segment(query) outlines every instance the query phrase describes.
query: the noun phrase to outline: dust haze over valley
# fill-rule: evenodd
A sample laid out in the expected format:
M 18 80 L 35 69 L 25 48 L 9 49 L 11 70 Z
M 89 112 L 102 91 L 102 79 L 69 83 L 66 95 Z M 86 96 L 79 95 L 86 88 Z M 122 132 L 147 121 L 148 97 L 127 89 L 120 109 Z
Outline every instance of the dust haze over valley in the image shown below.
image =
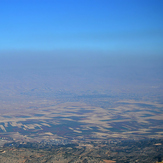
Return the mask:
M 127 58 L 120 56 L 115 58 L 105 54 L 96 54 L 92 55 L 85 52 L 83 56 L 75 52 L 67 53 L 64 58 L 62 53 L 50 55 L 53 53 L 41 55 L 29 52 L 29 55 L 25 56 L 19 53 L 7 57 L 7 55 L 1 57 L 0 85 L 1 91 L 0 95 L 1 109 L 1 137 L 9 136 L 11 139 L 34 140 L 41 140 L 59 137 L 70 140 L 74 137 L 76 139 L 89 139 L 94 137 L 108 139 L 109 137 L 126 138 L 136 138 L 138 133 L 141 139 L 145 137 L 149 138 L 162 137 L 163 132 L 162 123 L 162 82 L 162 58 L 148 58 L 139 56 L 131 58 Z M 63 134 L 56 125 L 66 125 Z M 65 132 L 69 136 L 65 137 Z
M 32 97 L 39 91 L 39 97 L 41 97 L 41 92 L 47 94 L 47 96 L 53 96 L 52 93 L 61 92 L 71 94 L 77 93 L 77 95 L 105 94 L 109 96 L 111 92 L 114 93 L 131 93 L 137 91 L 137 94 L 142 94 L 143 98 L 143 92 L 151 92 L 161 91 L 162 87 L 162 56 L 143 56 L 111 55 L 103 53 L 96 53 L 91 55 L 89 52 L 67 52 L 61 53 L 53 51 L 55 52 L 47 53 L 40 52 L 35 54 L 31 52 L 27 52 L 10 55 L 4 54 L 1 58 L 1 62 L 0 66 L 1 70 L 1 87 L 6 90 L 7 95 L 11 97 L 12 93 L 16 93 L 17 96 L 24 93 L 25 94 Z M 3 95 L 6 94 L 4 90 Z M 43 95 L 45 98 L 47 97 Z
M 101 152 L 103 145 L 102 141 L 111 142 L 120 142 L 126 140 L 133 140 L 152 139 L 161 140 L 163 136 L 163 120 L 162 85 L 163 81 L 162 70 L 162 58 L 153 57 L 149 58 L 138 56 L 131 58 L 123 56 L 115 57 L 104 54 L 90 54 L 86 52 L 82 55 L 76 52 L 66 53 L 63 58 L 63 53 L 53 54 L 57 52 L 50 52 L 43 55 L 43 53 L 34 53 L 30 52 L 26 56 L 22 53 L 16 53 L 12 55 L 7 55 L 1 56 L 0 77 L 0 100 L 1 106 L 0 110 L 1 114 L 0 121 L 0 141 L 1 147 L 7 143 L 11 146 L 11 142 L 20 143 L 39 143 L 55 145 L 78 144 L 82 149 L 88 146 L 88 151 L 82 154 L 85 159 L 89 160 L 87 154 L 91 147 L 91 152 L 97 146 L 89 142 L 97 142 Z M 122 162 L 127 159 L 116 155 L 111 157 L 100 155 L 101 159 L 92 157 L 92 162 L 106 160 L 118 160 L 118 156 Z M 54 160 L 58 159 L 62 160 L 63 156 L 60 158 L 54 158 Z M 63 149 L 58 150 L 64 153 Z M 5 155 L 0 159 L 4 160 Z M 157 159 L 158 152 L 155 156 Z M 7 156 L 8 160 L 11 156 Z M 94 152 L 93 156 L 97 155 Z M 67 158 L 72 159 L 72 157 Z

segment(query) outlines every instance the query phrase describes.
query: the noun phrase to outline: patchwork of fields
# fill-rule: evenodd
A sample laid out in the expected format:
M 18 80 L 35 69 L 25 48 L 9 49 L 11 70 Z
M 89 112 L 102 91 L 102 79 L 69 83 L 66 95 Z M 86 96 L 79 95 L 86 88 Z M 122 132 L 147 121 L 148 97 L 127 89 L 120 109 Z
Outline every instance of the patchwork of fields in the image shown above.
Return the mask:
M 110 138 L 134 139 L 145 138 L 163 138 L 163 105 L 161 104 L 142 101 L 137 101 L 130 100 L 126 101 L 116 101 L 115 107 L 109 108 L 105 108 L 92 106 L 85 103 L 79 102 L 69 102 L 57 104 L 51 102 L 48 106 L 42 104 L 47 103 L 43 101 L 40 107 L 34 108 L 32 107 L 32 103 L 29 103 L 29 106 L 21 106 L 21 109 L 8 109 L 9 112 L 5 112 L 0 115 L 0 135 L 1 141 L 5 142 L 9 140 L 20 141 L 50 141 L 54 140 L 59 143 L 62 142 L 91 141 L 89 140 L 106 140 Z

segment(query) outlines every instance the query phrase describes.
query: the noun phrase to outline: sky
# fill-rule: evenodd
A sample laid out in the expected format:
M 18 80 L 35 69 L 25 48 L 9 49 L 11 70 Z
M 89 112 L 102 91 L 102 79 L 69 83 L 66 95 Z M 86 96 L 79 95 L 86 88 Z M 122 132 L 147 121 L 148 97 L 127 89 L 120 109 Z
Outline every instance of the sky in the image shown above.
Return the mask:
M 110 53 L 114 54 L 119 53 L 134 55 L 132 54 L 140 54 L 149 55 L 154 54 L 163 55 L 163 0 L 0 0 L 0 50 L 1 56 L 4 52 L 23 51 L 81 51 L 88 51 Z

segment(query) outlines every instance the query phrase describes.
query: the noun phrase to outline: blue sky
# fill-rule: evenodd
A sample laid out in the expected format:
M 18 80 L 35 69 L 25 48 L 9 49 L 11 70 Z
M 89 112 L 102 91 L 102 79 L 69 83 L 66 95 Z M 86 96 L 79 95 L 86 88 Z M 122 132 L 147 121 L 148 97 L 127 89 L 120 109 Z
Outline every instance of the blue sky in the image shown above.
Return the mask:
M 163 54 L 163 0 L 0 0 L 0 51 L 28 51 L 26 50 L 35 51 L 71 50 L 88 51 L 98 51 L 119 53 L 146 54 Z

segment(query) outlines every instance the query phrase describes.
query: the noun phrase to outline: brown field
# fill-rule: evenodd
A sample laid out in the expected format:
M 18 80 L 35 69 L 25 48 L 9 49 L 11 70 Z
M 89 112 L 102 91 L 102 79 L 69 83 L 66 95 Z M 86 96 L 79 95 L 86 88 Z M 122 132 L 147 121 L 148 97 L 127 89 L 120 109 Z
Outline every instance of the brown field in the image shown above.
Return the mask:
M 163 105 L 158 103 L 154 103 L 146 101 L 133 101 L 135 100 L 117 101 L 114 106 L 116 107 L 109 108 L 105 108 L 94 106 L 81 102 L 67 102 L 58 104 L 52 101 L 45 101 L 47 100 L 38 102 L 39 101 L 17 104 L 15 104 L 10 107 L 7 105 L 3 104 L 1 109 L 0 122 L 0 128 L 1 140 L 8 139 L 8 137 L 14 140 L 31 141 L 35 141 L 61 139 L 69 139 L 72 137 L 77 140 L 81 140 L 83 139 L 89 141 L 89 139 L 98 139 L 105 140 L 110 138 L 114 138 L 135 139 L 144 137 L 151 138 L 163 138 Z M 4 112 L 4 107 L 6 109 Z

